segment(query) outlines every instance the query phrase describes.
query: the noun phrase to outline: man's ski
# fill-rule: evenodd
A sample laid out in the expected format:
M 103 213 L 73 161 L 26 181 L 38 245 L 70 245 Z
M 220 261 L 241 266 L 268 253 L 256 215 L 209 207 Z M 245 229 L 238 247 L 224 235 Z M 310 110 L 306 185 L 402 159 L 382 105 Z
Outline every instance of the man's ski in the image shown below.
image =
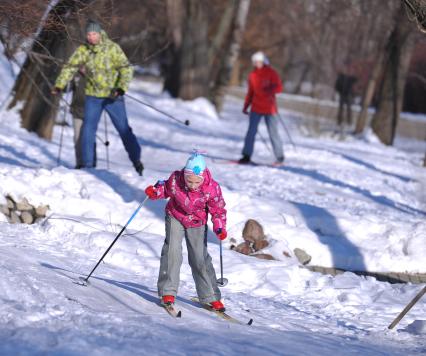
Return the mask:
M 252 161 L 245 163 L 240 163 L 239 160 L 225 159 L 216 159 L 212 160 L 216 163 L 227 164 L 232 164 L 244 166 L 256 166 L 261 165 Z
M 251 161 L 246 163 L 241 163 L 237 160 L 217 159 L 219 160 L 213 160 L 217 163 L 224 164 L 230 164 L 243 166 L 252 167 L 262 167 L 277 168 L 284 167 L 284 163 L 278 162 L 267 164 L 269 163 L 263 163 L 255 162 Z
M 170 304 L 160 304 L 167 312 L 169 315 L 175 318 L 181 318 L 182 314 L 180 310 L 179 311 L 175 309 L 174 305 Z
M 214 313 L 221 318 L 230 322 L 242 325 L 252 325 L 253 321 L 253 319 L 251 319 L 247 322 L 243 322 L 231 316 L 225 312 L 218 311 L 212 308 L 209 304 L 201 303 L 197 297 L 194 297 L 190 300 L 197 303 L 207 310 Z

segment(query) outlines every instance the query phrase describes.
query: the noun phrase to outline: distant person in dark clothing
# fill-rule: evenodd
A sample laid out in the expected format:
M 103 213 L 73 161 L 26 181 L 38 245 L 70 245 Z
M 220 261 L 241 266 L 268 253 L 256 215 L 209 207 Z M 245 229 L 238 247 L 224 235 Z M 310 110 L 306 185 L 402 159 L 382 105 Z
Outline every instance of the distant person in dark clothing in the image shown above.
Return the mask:
M 355 82 L 356 84 L 357 79 L 356 77 L 348 74 L 343 73 L 339 73 L 335 85 L 335 89 L 339 95 L 339 105 L 337 117 L 337 122 L 340 127 L 343 123 L 343 114 L 344 108 L 346 105 L 346 121 L 348 125 L 352 125 L 352 115 L 351 108 L 353 101 L 353 95 L 354 97 L 353 89 Z

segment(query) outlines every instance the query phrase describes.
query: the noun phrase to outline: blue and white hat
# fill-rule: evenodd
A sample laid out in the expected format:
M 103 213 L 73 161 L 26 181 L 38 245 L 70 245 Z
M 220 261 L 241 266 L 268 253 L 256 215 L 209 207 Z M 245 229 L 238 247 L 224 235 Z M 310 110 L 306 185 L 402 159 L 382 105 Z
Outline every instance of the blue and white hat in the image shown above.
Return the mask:
M 198 176 L 203 177 L 203 173 L 206 168 L 206 163 L 204 157 L 200 152 L 196 151 L 194 151 L 189 158 L 184 168 L 185 174 L 194 174 Z

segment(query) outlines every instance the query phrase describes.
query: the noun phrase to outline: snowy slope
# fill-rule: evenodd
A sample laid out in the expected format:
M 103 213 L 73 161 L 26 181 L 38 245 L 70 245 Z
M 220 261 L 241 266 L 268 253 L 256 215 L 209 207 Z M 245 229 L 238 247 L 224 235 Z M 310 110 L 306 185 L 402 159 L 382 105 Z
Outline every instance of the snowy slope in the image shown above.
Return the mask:
M 74 158 L 71 128 L 65 128 L 61 167 L 56 166 L 60 128 L 56 128 L 54 140 L 49 143 L 21 129 L 15 113 L 3 112 L 0 118 L 0 194 L 26 198 L 33 204 L 49 204 L 52 215 L 46 221 L 32 226 L 16 225 L 0 222 L 0 354 L 131 354 L 282 354 L 410 354 L 426 352 L 426 300 L 420 301 L 394 331 L 389 332 L 386 327 L 422 286 L 392 285 L 348 273 L 334 278 L 310 272 L 300 267 L 295 259 L 283 256 L 297 247 L 305 249 L 312 257 L 312 264 L 358 270 L 426 272 L 425 170 L 419 166 L 423 155 L 381 146 L 370 134 L 363 140 L 338 141 L 328 138 L 306 138 L 299 134 L 297 119 L 284 115 L 298 148 L 285 145 L 287 164 L 285 168 L 242 167 L 224 163 L 223 158 L 238 158 L 248 119 L 240 113 L 241 102 L 229 97 L 220 119 L 205 99 L 183 102 L 159 94 L 155 85 L 134 80 L 131 94 L 191 123 L 190 128 L 181 125 L 127 98 L 128 111 L 132 127 L 143 146 L 144 178 L 136 175 L 113 128 L 109 125 L 111 169 L 106 171 L 105 148 L 98 142 L 99 170 L 73 170 Z M 280 261 L 264 261 L 238 254 L 226 248 L 224 252 L 225 273 L 230 282 L 222 291 L 229 312 L 242 320 L 255 319 L 253 327 L 232 325 L 199 308 L 188 300 L 196 293 L 187 263 L 182 266 L 179 305 L 183 312 L 183 320 L 173 320 L 157 305 L 156 282 L 164 233 L 164 202 L 148 202 L 94 275 L 91 286 L 82 287 L 72 283 L 75 278 L 88 273 L 144 197 L 143 188 L 182 166 L 193 147 L 207 151 L 208 163 L 215 178 L 221 185 L 227 202 L 230 237 L 240 241 L 242 226 L 248 218 L 258 219 L 263 225 L 272 244 L 268 251 Z M 274 158 L 260 139 L 253 160 L 270 164 Z M 209 249 L 216 267 L 219 262 L 218 243 L 211 233 Z M 103 121 L 97 133 L 103 137 Z M 262 126 L 261 133 L 266 138 L 266 130 Z

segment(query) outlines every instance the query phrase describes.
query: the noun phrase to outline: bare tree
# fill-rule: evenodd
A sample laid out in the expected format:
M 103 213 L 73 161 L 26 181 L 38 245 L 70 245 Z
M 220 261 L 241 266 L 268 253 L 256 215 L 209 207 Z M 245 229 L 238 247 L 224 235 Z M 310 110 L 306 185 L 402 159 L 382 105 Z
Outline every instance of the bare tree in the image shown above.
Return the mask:
M 167 15 L 169 19 L 171 36 L 173 40 L 173 44 L 170 50 L 170 56 L 171 58 L 165 81 L 164 88 L 170 92 L 172 96 L 178 96 L 184 99 L 193 99 L 200 96 L 207 96 L 208 92 L 208 85 L 209 73 L 206 61 L 208 57 L 208 13 L 209 5 L 207 0 L 167 0 Z
M 85 21 L 84 15 L 91 13 L 95 19 L 99 15 L 96 9 L 103 9 L 106 1 L 99 1 L 91 7 L 91 0 L 61 0 L 52 7 L 35 38 L 31 47 L 27 52 L 27 57 L 22 67 L 13 89 L 13 99 L 9 105 L 9 109 L 14 107 L 18 103 L 23 103 L 20 112 L 22 126 L 30 131 L 36 132 L 40 136 L 47 139 L 52 137 L 53 128 L 60 98 L 54 97 L 50 94 L 52 87 L 60 69 L 77 45 L 81 43 L 83 39 L 80 31 Z
M 224 56 L 220 56 L 220 69 L 212 88 L 210 96 L 218 111 L 221 111 L 223 105 L 223 101 L 226 89 L 230 81 L 233 67 L 236 65 L 239 54 L 248 13 L 250 5 L 250 0 L 241 0 L 228 3 L 233 4 L 234 14 L 232 23 L 232 27 L 229 32 L 229 40 L 224 52 Z
M 0 2 L 0 40 L 3 44 L 5 54 L 8 59 L 12 59 L 23 42 L 32 36 L 38 27 L 48 4 L 48 0 L 41 1 L 33 0 L 24 0 L 20 1 L 8 0 L 4 0 Z M 49 26 L 47 18 L 44 25 Z
M 403 0 L 404 4 L 405 4 L 410 21 L 415 21 L 419 29 L 422 33 L 426 33 L 426 0 Z M 426 151 L 423 162 L 423 166 L 426 167 Z M 425 82 L 425 79 L 422 77 L 419 79 Z
M 385 54 L 384 78 L 379 93 L 378 107 L 372 121 L 372 128 L 382 142 L 388 145 L 392 145 L 394 140 L 397 125 L 402 107 L 404 89 L 412 52 L 414 47 L 413 29 L 410 23 L 406 17 L 404 7 L 400 6 L 396 13 L 394 27 L 386 45 Z

